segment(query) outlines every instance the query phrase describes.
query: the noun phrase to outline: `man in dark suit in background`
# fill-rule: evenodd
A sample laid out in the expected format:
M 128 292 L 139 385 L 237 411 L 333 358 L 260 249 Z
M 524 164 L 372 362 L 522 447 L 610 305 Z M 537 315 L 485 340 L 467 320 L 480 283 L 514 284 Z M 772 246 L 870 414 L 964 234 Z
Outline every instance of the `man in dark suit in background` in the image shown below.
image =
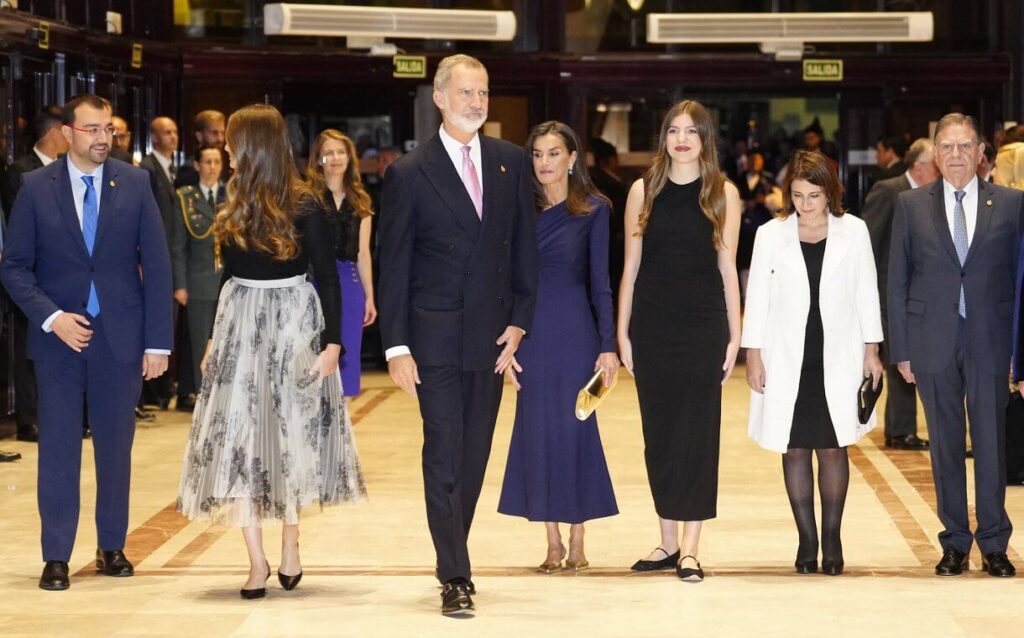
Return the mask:
M 203 110 L 196 115 L 194 122 L 194 135 L 197 149 L 203 147 L 216 147 L 221 151 L 222 159 L 222 171 L 220 180 L 226 182 L 230 176 L 230 168 L 226 155 L 223 150 L 225 145 L 226 117 L 222 112 L 215 110 Z M 199 174 L 194 167 L 186 164 L 179 170 L 174 185 L 177 189 L 186 186 L 198 187 L 200 182 Z
M 150 124 L 151 145 L 154 151 L 142 159 L 139 166 L 149 173 L 153 193 L 161 214 L 170 254 L 175 217 L 179 214 L 174 184 L 179 172 L 173 160 L 179 144 L 178 127 L 170 117 L 157 117 Z M 190 412 L 194 405 L 194 400 L 190 397 L 195 385 L 192 375 L 191 349 L 188 345 L 187 321 L 180 311 L 180 307 L 175 304 L 174 317 L 176 355 L 174 363 L 177 373 L 177 409 Z M 168 409 L 172 392 L 172 380 L 170 375 L 164 375 L 146 384 L 144 398 L 145 402 L 154 402 L 162 409 Z
M 904 157 L 907 151 L 907 142 L 905 137 L 901 135 L 882 135 L 876 143 L 876 163 L 879 170 L 876 176 L 876 180 L 882 180 L 900 176 L 906 172 L 908 166 L 904 161 Z
M 934 141 L 938 166 L 943 178 L 931 186 L 903 192 L 899 197 L 893 224 L 890 252 L 888 306 L 890 357 L 906 381 L 917 384 L 926 415 L 938 514 L 945 529 L 938 536 L 944 552 L 935 572 L 940 576 L 955 576 L 967 569 L 970 549 L 975 540 L 983 556 L 982 568 L 993 576 L 1014 576 L 1015 570 L 1006 553 L 1012 526 L 1005 510 L 1005 428 L 1015 288 L 1024 205 L 1024 193 L 978 180 L 976 172 L 982 150 L 978 125 L 975 119 L 955 112 L 942 117 L 936 125 Z M 968 414 L 974 459 L 977 529 L 973 535 L 969 525 L 965 459 Z
M 38 498 L 42 527 L 43 572 L 38 586 L 46 590 L 64 590 L 70 586 L 68 566 L 78 525 L 83 404 L 87 398 L 94 445 L 97 485 L 96 519 L 98 536 L 97 569 L 109 576 L 131 576 L 134 568 L 123 553 L 127 530 L 135 406 L 143 379 L 152 379 L 164 373 L 171 346 L 171 281 L 169 257 L 159 215 L 146 174 L 123 162 L 107 159 L 113 134 L 110 103 L 95 95 L 80 95 L 68 101 L 63 110 L 63 133 L 70 145 L 68 156 L 26 175 L 12 215 L 7 244 L 0 266 L 0 276 L 12 300 L 23 309 L 31 325 L 29 353 L 35 363 L 38 382 L 40 432 Z
M 4 240 L 6 235 L 6 222 L 5 224 L 6 214 L 4 208 L 0 204 L 0 253 L 2 253 Z M 21 454 L 17 452 L 9 452 L 0 450 L 0 462 L 12 462 L 21 459 Z M 4 288 L 0 285 L 0 319 L 5 315 L 8 305 L 8 298 Z M 2 330 L 5 322 L 0 320 L 0 335 L 2 335 Z
M 132 132 L 126 120 L 116 115 L 112 119 L 112 124 L 115 131 L 114 137 L 110 153 L 110 157 L 127 163 L 134 163 L 131 148 Z
M 868 194 L 860 215 L 867 225 L 871 240 L 877 274 L 883 325 L 886 337 L 883 342 L 881 354 L 886 363 L 887 396 L 884 419 L 885 445 L 890 448 L 904 450 L 928 450 L 928 442 L 917 436 L 917 396 L 915 386 L 905 381 L 896 368 L 896 361 L 889 357 L 890 352 L 887 321 L 887 300 L 888 272 L 892 223 L 898 197 L 900 193 L 913 189 L 930 185 L 938 179 L 939 173 L 935 162 L 933 142 L 926 138 L 920 138 L 911 145 L 905 157 L 905 163 L 909 168 L 904 174 L 877 182 Z
M 380 298 L 382 337 L 390 374 L 397 385 L 418 399 L 424 424 L 423 467 L 428 522 L 437 555 L 437 577 L 442 583 L 442 614 L 472 612 L 473 585 L 467 540 L 485 472 L 506 369 L 514 364 L 514 354 L 532 322 L 538 271 L 534 217 L 532 164 L 523 148 L 477 134 L 487 117 L 489 76 L 480 61 L 462 54 L 442 59 L 435 74 L 433 99 L 444 120 L 438 134 L 392 164 L 385 179 L 379 235 L 381 250 Z
M 18 159 L 8 168 L 4 178 L 2 191 L 4 208 L 9 215 L 13 209 L 15 200 L 25 174 L 48 165 L 67 152 L 68 144 L 61 131 L 62 125 L 61 109 L 56 106 L 49 106 L 38 113 L 32 123 L 35 143 L 31 151 Z M 17 439 L 21 441 L 34 442 L 38 440 L 36 378 L 33 364 L 27 355 L 28 319 L 19 307 L 13 305 L 13 326 L 14 364 L 13 371 L 15 391 L 15 416 Z
M 618 153 L 614 146 L 602 138 L 593 138 L 589 143 L 594 162 L 594 169 L 590 175 L 595 186 L 611 201 L 609 245 L 609 267 L 613 298 L 617 300 L 619 286 L 624 265 L 624 240 L 625 234 L 624 213 L 627 191 L 626 185 L 618 174 Z

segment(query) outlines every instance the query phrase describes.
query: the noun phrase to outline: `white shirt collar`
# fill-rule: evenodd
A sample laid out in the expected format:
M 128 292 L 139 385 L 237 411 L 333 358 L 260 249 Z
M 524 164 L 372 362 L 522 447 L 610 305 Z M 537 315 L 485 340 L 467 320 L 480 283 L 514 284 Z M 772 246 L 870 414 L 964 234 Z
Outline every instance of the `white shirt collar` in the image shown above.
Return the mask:
M 80 170 L 68 156 L 67 163 L 70 178 L 73 184 L 77 182 L 84 184 L 81 179 L 83 176 L 94 175 L 94 187 L 99 189 L 102 182 L 104 165 L 100 164 L 93 172 L 89 173 Z
M 482 191 L 485 187 L 485 180 L 483 175 L 481 141 L 478 131 L 467 144 L 463 144 L 451 136 L 444 128 L 443 123 L 439 130 L 439 137 L 457 172 L 462 180 L 463 178 L 462 172 L 463 160 L 462 147 L 470 146 L 470 158 L 476 170 Z
M 43 153 L 38 147 L 34 145 L 33 150 L 42 163 L 44 167 L 52 163 L 55 159 Z
M 909 183 L 912 189 L 916 189 L 920 186 L 914 181 L 909 170 L 904 173 L 905 177 Z
M 971 179 L 967 185 L 962 189 L 965 193 L 965 199 L 972 199 L 976 198 L 978 190 L 978 179 L 976 175 L 971 178 Z M 955 201 L 954 193 L 958 190 L 947 180 L 943 177 L 943 183 L 944 195 L 946 199 L 952 199 Z

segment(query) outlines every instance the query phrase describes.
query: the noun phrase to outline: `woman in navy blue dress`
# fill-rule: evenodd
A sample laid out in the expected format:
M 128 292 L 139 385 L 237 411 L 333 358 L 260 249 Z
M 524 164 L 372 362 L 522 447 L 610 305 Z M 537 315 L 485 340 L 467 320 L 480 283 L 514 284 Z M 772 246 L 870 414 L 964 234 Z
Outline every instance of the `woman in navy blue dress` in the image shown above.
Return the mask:
M 577 135 L 564 123 L 549 121 L 534 127 L 526 144 L 533 158 L 538 216 L 536 220 L 540 272 L 533 331 L 523 342 L 507 375 L 518 390 L 516 416 L 498 511 L 502 513 L 545 522 L 548 546 L 546 559 L 539 569 L 546 574 L 561 570 L 563 566 L 578 571 L 588 568 L 583 545 L 584 521 L 618 514 L 616 502 L 594 415 L 580 423 L 573 412 L 577 393 L 598 368 L 604 371 L 604 383 L 609 384 L 619 369 L 608 270 L 609 234 L 609 202 L 590 182 Z M 559 523 L 570 524 L 569 549 L 562 542 Z

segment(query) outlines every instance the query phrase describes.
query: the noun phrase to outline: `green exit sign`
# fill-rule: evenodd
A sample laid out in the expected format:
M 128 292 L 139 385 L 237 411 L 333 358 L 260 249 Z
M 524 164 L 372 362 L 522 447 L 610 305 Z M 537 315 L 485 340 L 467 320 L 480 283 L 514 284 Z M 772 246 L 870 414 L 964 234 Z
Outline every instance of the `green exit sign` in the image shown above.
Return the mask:
M 393 59 L 394 70 L 393 77 L 398 78 L 426 78 L 426 73 L 427 62 L 425 56 L 418 56 L 396 55 Z
M 843 61 L 835 59 L 817 59 L 809 60 L 805 59 L 803 62 L 803 80 L 808 81 L 841 81 L 843 78 Z

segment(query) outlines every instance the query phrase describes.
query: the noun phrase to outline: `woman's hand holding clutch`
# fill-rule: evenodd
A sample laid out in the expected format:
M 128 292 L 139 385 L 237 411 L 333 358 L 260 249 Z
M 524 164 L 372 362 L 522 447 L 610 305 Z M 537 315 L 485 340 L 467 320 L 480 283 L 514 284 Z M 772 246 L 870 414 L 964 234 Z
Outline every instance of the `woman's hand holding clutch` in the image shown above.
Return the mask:
M 863 373 L 865 378 L 869 376 L 872 378 L 872 388 L 877 389 L 883 370 L 883 365 L 879 357 L 878 352 L 879 348 L 878 344 L 872 343 L 865 345 L 864 362 Z
M 601 369 L 603 372 L 602 383 L 607 386 L 611 385 L 620 367 L 620 362 L 616 353 L 612 352 L 600 353 L 595 365 L 594 371 Z

